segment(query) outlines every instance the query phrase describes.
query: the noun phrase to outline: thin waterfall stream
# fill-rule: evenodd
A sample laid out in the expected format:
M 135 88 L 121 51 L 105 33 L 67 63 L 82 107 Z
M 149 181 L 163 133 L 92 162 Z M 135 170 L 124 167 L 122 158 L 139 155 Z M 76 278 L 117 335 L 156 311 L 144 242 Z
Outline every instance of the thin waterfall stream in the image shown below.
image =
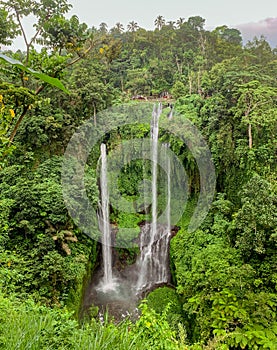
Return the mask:
M 151 188 L 152 196 L 152 217 L 151 224 L 146 224 L 142 229 L 140 240 L 140 256 L 138 261 L 139 269 L 139 273 L 137 287 L 137 291 L 141 292 L 151 288 L 156 285 L 168 282 L 170 277 L 168 272 L 169 256 L 169 243 L 171 231 L 170 220 L 170 161 L 167 156 L 166 151 L 168 149 L 168 145 L 163 145 L 163 151 L 162 156 L 167 175 L 167 192 L 166 225 L 158 224 L 158 151 L 159 123 L 159 118 L 162 112 L 162 108 L 159 104 L 153 111 L 151 126 L 151 142 L 152 178 L 152 184 Z
M 116 281 L 113 276 L 112 267 L 112 250 L 111 231 L 110 227 L 109 206 L 109 196 L 107 176 L 107 153 L 106 146 L 103 142 L 101 145 L 101 165 L 100 184 L 101 196 L 100 213 L 98 217 L 100 230 L 102 233 L 102 251 L 103 259 L 104 275 L 99 287 L 104 291 L 113 290 L 116 286 Z

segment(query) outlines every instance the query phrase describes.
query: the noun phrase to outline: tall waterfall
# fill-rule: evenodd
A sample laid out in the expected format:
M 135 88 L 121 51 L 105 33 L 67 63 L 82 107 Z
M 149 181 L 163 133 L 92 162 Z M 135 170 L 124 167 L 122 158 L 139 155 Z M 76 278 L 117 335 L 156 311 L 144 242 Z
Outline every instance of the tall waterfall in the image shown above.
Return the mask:
M 102 233 L 102 250 L 104 270 L 104 275 L 103 280 L 101 284 L 101 289 L 105 291 L 106 290 L 113 289 L 114 285 L 114 281 L 112 271 L 112 251 L 111 232 L 109 218 L 109 195 L 107 177 L 107 162 L 106 145 L 102 143 L 101 146 L 101 169 L 100 178 L 101 200 L 100 212 L 99 219 L 99 223 L 100 229 Z
M 167 190 L 166 193 L 166 207 L 165 211 L 166 223 L 164 230 L 160 238 L 159 243 L 159 249 L 160 249 L 158 253 L 160 261 L 160 266 L 159 283 L 167 282 L 169 277 L 168 275 L 169 261 L 169 244 L 171 236 L 171 167 L 170 158 L 168 155 L 169 144 L 162 144 L 162 162 L 166 173 L 166 177 L 165 186 Z
M 112 199 L 112 191 L 108 184 L 108 170 L 113 169 L 108 161 L 106 145 L 101 143 L 101 157 L 99 161 L 100 171 L 100 199 L 98 219 L 99 223 L 99 228 L 102 234 L 102 248 L 103 266 L 95 274 L 96 279 L 92 281 L 91 287 L 87 289 L 84 306 L 93 304 L 99 307 L 100 313 L 104 313 L 108 306 L 110 315 L 116 316 L 117 321 L 130 314 L 134 319 L 138 316 L 136 307 L 138 301 L 145 292 L 166 283 L 170 282 L 169 255 L 169 243 L 171 236 L 171 190 L 175 187 L 171 185 L 174 162 L 171 162 L 169 144 L 163 144 L 161 148 L 158 143 L 159 133 L 159 119 L 162 112 L 161 104 L 153 109 L 151 125 L 151 139 L 150 144 L 142 143 L 142 159 L 147 160 L 143 165 L 144 180 L 142 184 L 144 203 L 140 202 L 140 206 L 147 217 L 151 213 L 151 220 L 140 224 L 141 229 L 139 237 L 134 236 L 134 244 L 139 244 L 140 254 L 137 258 L 135 264 L 126 266 L 122 269 L 112 269 L 113 265 L 118 266 L 120 258 L 116 251 L 112 251 L 113 240 L 117 238 L 118 231 L 112 235 L 109 219 L 109 210 L 110 204 L 109 191 Z M 163 214 L 159 212 L 160 207 L 163 208 Z M 149 177 L 151 168 L 151 178 Z M 147 161 L 151 160 L 151 164 Z
M 167 226 L 167 230 L 169 238 L 170 238 L 171 228 L 171 222 L 170 218 L 171 214 L 171 169 L 170 158 L 168 157 L 166 157 L 166 163 L 167 181 L 167 205 L 166 214 Z M 168 144 L 164 146 L 168 148 L 169 148 L 169 144 Z
M 152 194 L 152 224 L 145 224 L 141 231 L 140 242 L 139 275 L 138 279 L 137 290 L 141 291 L 157 284 L 168 282 L 168 258 L 169 250 L 170 228 L 170 165 L 169 160 L 166 164 L 167 180 L 167 200 L 166 217 L 167 225 L 162 225 L 157 223 L 158 213 L 157 203 L 158 191 L 157 185 L 158 175 L 158 143 L 159 127 L 158 123 L 162 110 L 161 103 L 157 108 L 155 107 L 153 111 L 151 127 L 151 135 L 152 153 L 151 157 L 152 163 L 152 186 L 151 190 Z

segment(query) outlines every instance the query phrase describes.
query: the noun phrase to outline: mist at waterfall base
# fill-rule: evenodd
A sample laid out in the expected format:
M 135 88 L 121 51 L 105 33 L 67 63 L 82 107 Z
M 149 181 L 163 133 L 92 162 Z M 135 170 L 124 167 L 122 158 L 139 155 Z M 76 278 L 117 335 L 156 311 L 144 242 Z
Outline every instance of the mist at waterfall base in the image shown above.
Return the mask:
M 102 234 L 102 258 L 103 264 L 95 273 L 85 295 L 83 308 L 93 305 L 98 306 L 100 315 L 106 311 L 116 319 L 120 320 L 125 317 L 136 317 L 137 311 L 136 307 L 139 300 L 149 291 L 159 286 L 165 285 L 171 282 L 171 277 L 169 265 L 169 244 L 171 236 L 170 210 L 171 206 L 171 167 L 170 160 L 167 154 L 169 148 L 169 144 L 163 144 L 160 157 L 165 172 L 166 206 L 164 215 L 165 219 L 165 224 L 158 223 L 158 178 L 159 162 L 158 158 L 159 154 L 158 146 L 159 128 L 159 117 L 161 113 L 161 105 L 153 110 L 151 125 L 151 138 L 150 142 L 151 158 L 151 186 L 150 190 L 151 208 L 151 222 L 144 222 L 140 227 L 140 233 L 137 242 L 140 252 L 134 264 L 125 266 L 122 270 L 114 268 L 116 258 L 116 251 L 112 249 L 116 240 L 116 230 L 111 228 L 109 208 L 110 204 L 108 185 L 107 149 L 104 143 L 101 144 L 101 155 L 100 162 L 101 166 L 100 175 L 100 200 L 98 217 L 99 227 Z M 144 192 L 144 206 L 145 200 L 149 194 L 149 190 L 145 185 Z

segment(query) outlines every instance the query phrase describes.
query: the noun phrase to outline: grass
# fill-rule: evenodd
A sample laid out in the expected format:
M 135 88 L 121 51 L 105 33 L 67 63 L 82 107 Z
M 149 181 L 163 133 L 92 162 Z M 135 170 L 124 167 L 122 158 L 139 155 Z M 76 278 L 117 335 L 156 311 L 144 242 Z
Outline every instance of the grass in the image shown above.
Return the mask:
M 0 293 L 0 349 L 7 350 L 96 350 L 118 350 L 165 349 L 179 349 L 174 341 L 174 347 L 153 346 L 151 336 L 147 335 L 147 329 L 127 321 L 121 323 L 116 325 L 107 321 L 102 324 L 94 319 L 87 323 L 81 325 L 73 318 L 73 314 L 64 309 L 51 309 L 44 306 L 40 306 L 29 300 L 23 302 L 11 297 L 7 298 Z M 154 323 L 159 323 L 154 314 L 146 314 L 147 321 L 151 316 Z M 156 338 L 163 337 L 162 333 Z

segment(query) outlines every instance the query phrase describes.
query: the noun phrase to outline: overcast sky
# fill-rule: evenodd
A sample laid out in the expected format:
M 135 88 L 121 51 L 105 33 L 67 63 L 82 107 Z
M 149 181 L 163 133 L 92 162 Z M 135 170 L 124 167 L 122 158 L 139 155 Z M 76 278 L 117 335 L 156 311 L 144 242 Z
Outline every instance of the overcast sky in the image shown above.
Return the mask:
M 212 26 L 224 24 L 230 25 L 246 23 L 259 21 L 269 17 L 277 17 L 277 1 L 271 0 L 256 1 L 250 0 L 230 0 L 228 1 L 216 0 L 137 0 L 133 1 L 129 0 L 99 0 L 95 1 L 85 0 L 72 0 L 68 1 L 73 5 L 72 13 L 77 14 L 81 20 L 91 25 L 98 25 L 102 22 L 106 22 L 109 26 L 113 26 L 117 22 L 121 22 L 125 24 L 134 19 L 139 25 L 148 29 L 152 29 L 154 20 L 158 15 L 162 15 L 168 20 L 174 20 L 180 17 L 187 18 L 198 14 L 207 20 L 207 24 Z
M 85 0 L 70 0 L 69 2 L 73 5 L 72 14 L 77 14 L 80 19 L 90 25 L 98 26 L 101 22 L 106 22 L 110 28 L 117 22 L 121 22 L 125 25 L 132 20 L 136 21 L 140 26 L 149 29 L 153 29 L 154 25 L 154 19 L 159 15 L 163 15 L 167 20 L 176 20 L 180 17 L 187 18 L 191 16 L 199 15 L 206 19 L 206 28 L 210 29 L 223 24 L 240 29 L 243 35 L 245 41 L 250 40 L 256 35 L 264 34 L 274 47 L 277 46 L 277 0 L 231 0 L 227 1 L 217 0 L 137 0 L 99 0 L 95 1 Z
M 227 1 L 217 0 L 133 0 L 99 0 L 95 1 L 91 0 L 69 0 L 73 7 L 69 14 L 76 14 L 82 22 L 86 23 L 90 26 L 98 27 L 101 22 L 107 23 L 109 28 L 119 21 L 126 27 L 127 23 L 133 20 L 137 22 L 141 27 L 148 29 L 154 29 L 154 19 L 159 15 L 164 16 L 167 21 L 172 20 L 177 20 L 180 16 L 186 19 L 191 16 L 199 15 L 206 19 L 206 29 L 210 30 L 217 26 L 225 24 L 231 27 L 240 29 L 243 35 L 244 41 L 251 40 L 255 35 L 259 36 L 263 33 L 274 48 L 277 46 L 277 0 L 231 0 Z

